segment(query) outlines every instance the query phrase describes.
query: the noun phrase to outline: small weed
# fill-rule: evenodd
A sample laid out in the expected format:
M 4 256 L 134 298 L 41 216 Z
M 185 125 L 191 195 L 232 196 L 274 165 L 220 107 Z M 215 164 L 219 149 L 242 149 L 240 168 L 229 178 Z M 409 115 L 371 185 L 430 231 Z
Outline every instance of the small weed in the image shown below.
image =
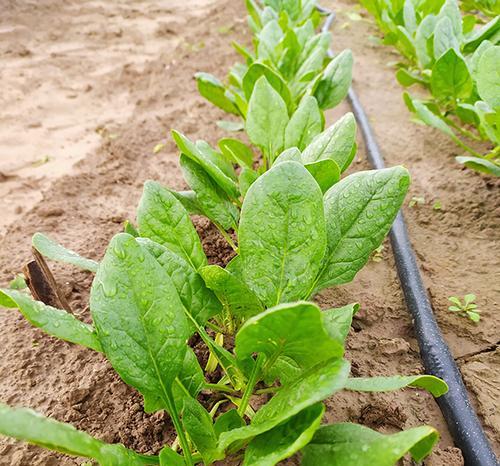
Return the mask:
M 408 206 L 411 208 L 415 207 L 416 206 L 424 205 L 425 203 L 425 198 L 423 197 L 413 196 L 409 202 Z
M 157 154 L 165 148 L 166 144 L 161 142 L 155 145 L 153 149 L 153 154 Z
M 384 258 L 383 253 L 385 249 L 385 247 L 382 243 L 380 246 L 376 248 L 372 254 L 372 261 L 375 262 L 380 262 L 385 259 Z
M 476 295 L 472 294 L 466 294 L 463 299 L 463 303 L 458 297 L 452 296 L 447 299 L 454 305 L 448 307 L 449 311 L 457 313 L 462 316 L 468 318 L 472 321 L 476 323 L 480 321 L 480 311 L 477 306 L 474 302 L 476 299 Z

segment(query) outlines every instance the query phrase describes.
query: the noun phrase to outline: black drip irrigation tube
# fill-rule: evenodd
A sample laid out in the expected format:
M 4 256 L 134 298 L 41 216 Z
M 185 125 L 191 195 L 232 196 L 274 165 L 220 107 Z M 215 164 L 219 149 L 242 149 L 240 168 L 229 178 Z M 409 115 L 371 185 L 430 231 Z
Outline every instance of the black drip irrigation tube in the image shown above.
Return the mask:
M 475 411 L 471 405 L 460 371 L 441 332 L 434 316 L 431 304 L 420 274 L 414 251 L 411 244 L 403 215 L 400 210 L 390 231 L 390 238 L 399 278 L 408 309 L 412 316 L 421 356 L 426 372 L 443 379 L 449 386 L 448 393 L 436 399 L 439 405 L 453 438 L 462 451 L 466 466 L 498 466 L 498 462 Z M 384 161 L 367 116 L 352 86 L 348 93 L 348 100 L 362 133 L 366 148 L 367 157 L 374 169 L 381 169 L 385 167 Z M 325 33 L 329 30 L 335 18 L 334 12 L 322 7 L 318 7 L 319 11 L 328 15 L 322 29 Z M 329 55 L 333 58 L 333 52 L 329 49 Z

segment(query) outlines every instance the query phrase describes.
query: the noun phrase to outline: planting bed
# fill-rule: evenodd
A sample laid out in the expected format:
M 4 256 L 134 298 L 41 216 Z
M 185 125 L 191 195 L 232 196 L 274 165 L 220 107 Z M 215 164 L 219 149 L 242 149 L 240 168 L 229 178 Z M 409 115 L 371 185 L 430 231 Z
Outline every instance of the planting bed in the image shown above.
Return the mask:
M 177 150 L 166 132 L 174 126 L 193 139 L 201 138 L 213 143 L 226 134 L 212 122 L 226 116 L 199 97 L 192 75 L 201 69 L 218 75 L 238 58 L 227 43 L 230 38 L 249 43 L 242 2 L 223 0 L 199 0 L 199 8 L 183 8 L 182 2 L 165 2 L 165 6 L 139 3 L 133 13 L 138 25 L 164 14 L 165 19 L 156 32 L 157 48 L 145 63 L 127 63 L 130 57 L 120 56 L 125 66 L 116 80 L 105 81 L 102 93 L 111 92 L 119 81 L 131 111 L 125 120 L 117 103 L 112 138 L 104 136 L 101 145 L 84 156 L 71 174 L 62 174 L 43 193 L 43 199 L 7 223 L 0 253 L 1 282 L 5 285 L 28 260 L 31 234 L 40 230 L 89 258 L 100 259 L 110 238 L 122 229 L 123 221 L 133 216 L 145 179 L 154 179 L 175 189 L 185 189 L 179 168 Z M 424 197 L 427 204 L 405 210 L 413 240 L 441 327 L 464 373 L 465 381 L 495 449 L 500 453 L 500 420 L 495 410 L 499 381 L 498 324 L 494 314 L 500 297 L 494 286 L 498 263 L 493 263 L 495 240 L 498 236 L 498 181 L 460 170 L 453 159 L 454 149 L 443 135 L 411 123 L 392 70 L 385 64 L 396 59 L 389 50 L 366 40 L 375 30 L 368 21 L 351 21 L 346 13 L 354 7 L 350 2 L 330 3 L 339 12 L 333 45 L 335 49 L 352 48 L 355 56 L 354 85 L 371 119 L 388 165 L 403 164 L 410 169 L 413 181 L 406 205 L 412 196 Z M 164 442 L 175 437 L 166 414 L 144 415 L 141 396 L 124 384 L 101 355 L 54 339 L 31 327 L 16 311 L 2 310 L 0 332 L 4 352 L 0 360 L 0 400 L 11 405 L 29 406 L 59 420 L 68 422 L 105 441 L 122 443 L 143 453 L 157 453 Z M 381 262 L 369 262 L 351 284 L 322 292 L 316 299 L 323 309 L 358 301 L 362 308 L 355 318 L 347 344 L 353 376 L 365 376 L 421 373 L 422 369 L 410 319 L 406 311 L 387 241 Z M 350 420 L 388 432 L 426 423 L 436 427 L 442 436 L 439 446 L 425 462 L 430 465 L 461 465 L 460 451 L 455 449 L 437 405 L 430 394 L 416 389 L 383 394 L 364 394 L 344 392 L 327 400 L 326 422 Z M 0 438 L 0 465 L 75 465 L 80 461 Z M 88 322 L 88 294 L 92 276 L 67 266 L 54 265 L 53 271 L 77 315 Z M 233 253 L 207 220 L 195 220 L 210 263 L 225 264 Z M 481 321 L 477 326 L 447 311 L 447 296 L 474 292 L 483 311 Z M 55 4 L 47 3 L 43 14 L 64 15 Z M 353 169 L 369 168 L 361 149 Z M 332 122 L 348 109 L 345 103 L 327 116 Z M 95 15 L 117 14 L 104 2 Z M 153 147 L 160 141 L 167 143 L 162 151 L 153 155 Z M 432 204 L 439 199 L 443 209 L 433 211 Z

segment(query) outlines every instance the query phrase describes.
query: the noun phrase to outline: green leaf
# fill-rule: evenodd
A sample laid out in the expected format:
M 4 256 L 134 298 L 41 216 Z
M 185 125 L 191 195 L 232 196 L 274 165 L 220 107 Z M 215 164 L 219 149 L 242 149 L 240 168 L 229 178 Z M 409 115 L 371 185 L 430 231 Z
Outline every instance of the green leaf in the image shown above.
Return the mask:
M 305 446 L 312 438 L 315 431 L 319 428 L 324 412 L 324 406 L 320 402 L 303 410 L 284 423 L 256 437 L 251 441 L 246 450 L 243 465 L 246 466 L 272 466 L 285 459 L 291 456 Z
M 181 370 L 178 376 L 178 380 L 182 385 L 183 388 L 191 397 L 196 398 L 203 388 L 205 384 L 205 380 L 203 371 L 195 354 L 191 347 L 187 347 L 186 353 Z
M 486 40 L 490 40 L 494 41 L 498 36 L 500 29 L 500 16 L 496 16 L 495 18 L 490 21 L 484 26 L 477 30 L 467 37 L 466 43 L 464 44 L 463 49 L 464 53 L 470 53 L 474 51 L 482 42 Z
M 212 75 L 204 72 L 195 73 L 195 76 L 200 94 L 210 102 L 216 106 L 229 113 L 239 115 L 239 111 L 232 101 L 225 96 L 226 89 L 222 82 Z
M 163 245 L 183 258 L 196 270 L 206 264 L 207 260 L 198 236 L 186 210 L 173 194 L 158 183 L 151 181 L 147 181 L 144 186 L 144 190 L 137 211 L 138 228 L 141 235 Z
M 323 324 L 330 336 L 330 337 L 339 341 L 344 342 L 349 332 L 354 314 L 359 310 L 359 304 L 355 303 L 338 308 L 333 308 L 323 311 Z
M 242 196 L 245 197 L 248 190 L 253 183 L 258 179 L 259 175 L 256 171 L 250 168 L 243 167 L 240 173 L 239 180 L 240 191 Z
M 352 79 L 352 67 L 353 63 L 352 52 L 349 50 L 344 50 L 334 58 L 325 69 L 314 85 L 312 93 L 316 98 L 321 109 L 327 109 L 335 107 L 344 99 L 348 92 Z
M 279 74 L 278 74 L 268 66 L 262 63 L 254 62 L 248 69 L 243 78 L 242 87 L 247 101 L 249 101 L 253 93 L 256 83 L 261 77 L 265 77 L 267 81 L 277 92 L 281 97 L 290 111 L 293 107 L 293 103 L 291 94 L 287 84 Z
M 184 361 L 189 333 L 189 329 L 180 299 L 172 282 L 155 258 L 151 255 L 131 236 L 121 232 L 112 239 L 98 270 L 92 286 L 90 304 L 92 315 L 103 350 L 114 368 L 125 382 L 135 388 L 146 396 L 156 396 L 161 398 L 167 408 L 171 408 L 171 385 L 180 372 Z
M 195 191 L 198 202 L 206 216 L 215 223 L 219 225 L 225 230 L 236 229 L 237 227 L 239 213 L 238 209 L 227 196 L 227 194 L 218 186 L 201 166 L 183 154 L 181 154 L 180 161 L 181 166 L 184 177 L 187 183 Z
M 230 163 L 225 160 L 223 156 L 212 149 L 206 143 L 200 142 L 195 144 L 179 132 L 172 130 L 173 137 L 180 151 L 189 158 L 204 168 L 204 169 L 217 184 L 217 185 L 223 189 L 230 198 L 238 198 L 239 194 L 236 182 L 236 176 Z
M 409 186 L 410 178 L 407 170 L 401 166 L 385 169 L 359 172 L 349 176 L 332 187 L 325 195 L 324 201 L 327 232 L 327 249 L 320 273 L 318 277 L 316 290 L 351 281 L 359 270 L 366 264 L 372 251 L 381 244 L 401 206 Z
M 446 101 L 450 99 L 467 99 L 471 94 L 473 90 L 473 82 L 466 63 L 464 59 L 453 49 L 448 49 L 435 63 L 432 69 L 431 81 L 430 82 L 432 94 L 440 100 Z
M 340 169 L 335 161 L 329 159 L 325 159 L 303 165 L 311 174 L 313 176 L 320 187 L 323 193 L 340 180 Z
M 0 306 L 7 308 L 18 308 L 23 315 L 31 324 L 49 334 L 63 340 L 84 346 L 97 351 L 102 351 L 100 343 L 93 327 L 79 320 L 69 313 L 64 310 L 58 309 L 47 305 L 42 302 L 33 300 L 30 296 L 25 293 L 10 289 L 0 289 Z
M 265 309 L 255 294 L 236 276 L 227 270 L 215 265 L 209 265 L 200 269 L 200 273 L 208 288 L 214 291 L 217 296 L 224 306 L 230 310 L 231 314 L 240 318 L 247 319 L 261 312 Z
M 310 163 L 325 159 L 331 159 L 337 163 L 342 172 L 347 169 L 352 159 L 352 153 L 356 138 L 356 122 L 353 114 L 349 112 L 327 129 L 315 137 L 311 143 L 307 146 L 302 155 L 302 159 L 304 163 Z
M 256 413 L 250 425 L 235 429 L 221 434 L 219 445 L 224 450 L 236 441 L 250 439 L 270 430 L 307 408 L 325 399 L 343 388 L 347 379 L 350 369 L 348 361 L 340 359 L 335 359 L 320 364 L 302 374 L 302 376 L 289 385 L 284 386 L 275 396 Z
M 174 451 L 170 447 L 166 446 L 161 449 L 159 456 L 160 466 L 185 466 L 186 462 L 185 464 L 183 457 Z
M 270 20 L 263 28 L 258 35 L 257 58 L 263 61 L 268 60 L 275 63 L 277 62 L 280 50 L 279 45 L 280 42 L 283 37 L 283 33 L 277 21 L 275 20 Z
M 478 172 L 484 173 L 498 177 L 500 177 L 500 166 L 493 162 L 488 160 L 477 157 L 471 156 L 459 156 L 455 158 L 457 161 L 465 166 Z
M 245 129 L 245 125 L 243 121 L 240 120 L 236 121 L 219 120 L 215 122 L 217 126 L 226 131 L 233 132 L 237 132 L 242 131 Z
M 220 415 L 217 419 L 214 425 L 214 430 L 218 439 L 223 432 L 227 432 L 231 430 L 236 428 L 243 427 L 245 424 L 244 420 L 241 418 L 236 409 L 230 409 L 230 410 Z
M 415 99 L 411 100 L 411 97 L 408 96 L 411 102 L 413 109 L 417 115 L 424 123 L 441 131 L 449 136 L 456 141 L 457 138 L 450 127 L 440 117 L 435 114 L 425 105 L 421 102 Z
M 90 271 L 95 273 L 99 264 L 96 261 L 82 257 L 74 251 L 67 249 L 41 233 L 35 233 L 32 238 L 33 247 L 41 254 L 49 259 L 74 265 L 82 269 Z
M 425 85 L 427 83 L 425 81 L 415 74 L 404 68 L 399 68 L 396 73 L 396 78 L 402 86 L 408 87 L 416 83 L 423 84 Z
M 184 405 L 181 413 L 183 426 L 202 457 L 204 464 L 209 465 L 215 461 L 223 458 L 224 454 L 217 448 L 217 438 L 210 415 L 196 399 L 187 396 L 184 401 Z
M 345 423 L 322 426 L 317 430 L 312 440 L 303 450 L 302 466 L 318 466 L 327 464 L 331 466 L 393 466 L 409 451 L 415 461 L 419 462 L 429 454 L 439 438 L 437 431 L 431 427 L 425 426 L 418 427 L 390 435 L 381 434 L 361 425 Z
M 157 261 L 170 278 L 186 311 L 199 323 L 197 324 L 204 326 L 208 319 L 221 312 L 222 308 L 221 304 L 212 291 L 208 289 L 200 274 L 191 267 L 187 261 L 167 248 L 145 238 L 137 238 L 138 243 L 148 251 Z
M 292 147 L 285 150 L 278 156 L 274 162 L 274 165 L 276 165 L 283 162 L 290 161 L 294 161 L 302 164 L 302 158 L 300 150 L 296 147 Z
M 205 215 L 197 199 L 195 191 L 189 190 L 183 191 L 179 191 L 169 190 L 174 196 L 179 201 L 189 214 L 196 215 Z M 128 231 L 124 231 L 126 232 L 132 234 Z M 138 236 L 137 234 L 132 236 Z
M 446 16 L 437 21 L 434 33 L 434 42 L 433 40 L 434 54 L 435 58 L 438 59 L 451 48 L 455 49 L 458 53 L 459 49 L 459 43 L 458 39 L 454 33 L 452 24 L 449 18 Z
M 318 271 L 325 249 L 325 226 L 322 205 L 322 193 L 315 180 L 303 166 L 296 162 L 283 162 L 273 167 L 259 178 L 250 188 L 243 203 L 239 231 L 239 251 L 241 256 L 244 281 L 267 307 L 283 302 L 293 301 L 304 297 Z
M 414 42 L 415 52 L 422 69 L 430 68 L 429 67 L 433 61 L 431 55 L 432 51 L 428 44 L 432 44 L 435 27 L 437 19 L 434 15 L 431 14 L 423 18 L 417 29 Z
M 343 346 L 342 341 L 334 340 L 327 332 L 323 324 L 321 309 L 315 304 L 303 301 L 290 304 L 282 304 L 269 309 L 247 320 L 236 335 L 235 346 L 235 352 L 239 360 L 247 360 L 255 353 L 264 353 L 267 361 L 264 365 L 267 370 L 279 356 L 284 356 L 295 361 L 300 368 L 305 370 L 325 360 L 335 357 L 343 357 Z
M 0 402 L 0 433 L 27 442 L 52 450 L 79 457 L 93 458 L 103 466 L 137 466 L 157 463 L 154 458 L 149 459 L 139 455 L 120 444 L 106 444 L 81 431 L 76 430 L 73 426 L 45 417 L 35 411 L 24 408 L 12 408 Z
M 284 144 L 284 133 L 289 120 L 286 104 L 278 93 L 268 82 L 265 77 L 261 77 L 256 83 L 251 97 L 249 103 L 246 125 L 246 130 L 252 143 L 259 147 L 269 158 L 272 163 L 277 154 L 281 152 Z
M 251 149 L 247 145 L 237 139 L 227 138 L 219 140 L 218 144 L 223 154 L 235 163 L 247 167 L 252 168 L 254 155 Z
M 481 98 L 490 105 L 493 109 L 500 109 L 500 46 L 494 46 L 487 49 L 481 56 L 478 62 L 476 79 L 478 92 Z
M 382 392 L 398 390 L 407 386 L 415 387 L 424 389 L 430 392 L 435 398 L 444 395 L 448 390 L 447 384 L 442 380 L 436 377 L 428 375 L 406 376 L 401 376 L 384 377 L 358 378 L 349 378 L 346 384 L 345 388 L 349 390 L 368 392 Z
M 323 131 L 324 125 L 324 117 L 318 105 L 317 101 L 314 97 L 305 95 L 302 99 L 297 109 L 293 114 L 285 130 L 285 148 L 296 147 L 302 150 L 311 143 L 314 137 Z

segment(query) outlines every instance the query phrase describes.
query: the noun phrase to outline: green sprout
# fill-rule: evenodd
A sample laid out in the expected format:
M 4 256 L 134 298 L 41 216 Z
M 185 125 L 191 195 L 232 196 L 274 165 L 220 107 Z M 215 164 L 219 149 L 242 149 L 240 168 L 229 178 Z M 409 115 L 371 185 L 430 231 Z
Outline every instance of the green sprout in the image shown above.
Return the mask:
M 458 313 L 460 315 L 468 318 L 472 321 L 476 323 L 480 321 L 480 311 L 477 306 L 474 302 L 476 299 L 476 295 L 472 294 L 466 294 L 463 299 L 463 303 L 458 297 L 452 296 L 447 299 L 454 304 L 448 307 L 449 311 Z

